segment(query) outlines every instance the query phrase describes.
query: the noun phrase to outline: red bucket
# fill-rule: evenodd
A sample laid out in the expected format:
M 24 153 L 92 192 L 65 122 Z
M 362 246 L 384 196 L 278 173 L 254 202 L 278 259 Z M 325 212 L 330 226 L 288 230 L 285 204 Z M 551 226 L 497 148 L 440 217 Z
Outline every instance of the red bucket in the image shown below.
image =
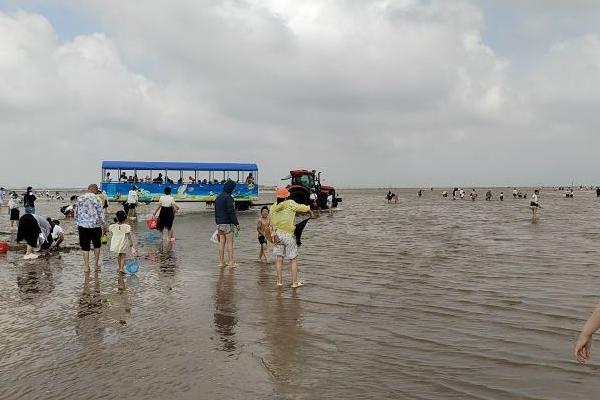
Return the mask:
M 146 221 L 148 229 L 153 230 L 157 228 L 157 219 L 155 218 L 151 218 Z
M 0 254 L 3 254 L 7 253 L 9 247 L 9 243 L 7 242 L 0 242 Z

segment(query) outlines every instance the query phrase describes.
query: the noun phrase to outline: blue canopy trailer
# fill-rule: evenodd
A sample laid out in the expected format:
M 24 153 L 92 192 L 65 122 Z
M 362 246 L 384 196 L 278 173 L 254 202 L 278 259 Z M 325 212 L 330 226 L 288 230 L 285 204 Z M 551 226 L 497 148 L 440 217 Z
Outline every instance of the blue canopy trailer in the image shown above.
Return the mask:
M 250 163 L 214 163 L 168 162 L 124 161 L 102 161 L 102 170 L 101 189 L 111 202 L 122 202 L 126 201 L 128 193 L 134 186 L 138 192 L 139 201 L 147 203 L 158 201 L 160 196 L 164 194 L 164 189 L 169 186 L 172 190 L 172 194 L 177 202 L 214 202 L 217 196 L 222 192 L 224 184 L 228 179 L 237 182 L 233 195 L 238 210 L 246 210 L 259 198 L 258 179 L 258 165 Z

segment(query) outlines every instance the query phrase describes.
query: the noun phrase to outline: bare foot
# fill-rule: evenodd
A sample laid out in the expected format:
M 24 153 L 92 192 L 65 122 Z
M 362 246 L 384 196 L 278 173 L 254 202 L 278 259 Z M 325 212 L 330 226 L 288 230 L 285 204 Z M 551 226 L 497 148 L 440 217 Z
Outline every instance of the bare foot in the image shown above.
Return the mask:
M 303 282 L 298 282 L 295 284 L 293 284 L 289 287 L 293 288 L 297 288 L 301 286 L 303 286 Z
M 227 266 L 227 264 L 221 263 L 218 265 L 218 267 L 223 268 Z
M 235 263 L 228 263 L 227 266 L 231 268 L 234 268 L 238 266 L 238 264 L 234 262 Z
M 281 282 L 277 282 L 277 286 L 280 287 L 284 286 L 283 285 L 283 283 Z

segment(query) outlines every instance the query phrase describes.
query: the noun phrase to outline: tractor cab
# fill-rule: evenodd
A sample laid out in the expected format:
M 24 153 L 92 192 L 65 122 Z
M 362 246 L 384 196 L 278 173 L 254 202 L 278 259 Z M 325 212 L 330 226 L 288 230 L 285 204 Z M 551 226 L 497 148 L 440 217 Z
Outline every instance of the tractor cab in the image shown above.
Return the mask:
M 341 198 L 337 198 L 334 187 L 330 186 L 325 186 L 321 184 L 321 173 L 314 170 L 293 170 L 288 177 L 283 179 L 291 179 L 291 183 L 287 187 L 290 192 L 290 198 L 300 204 L 310 205 L 312 209 L 327 209 L 327 198 L 330 193 L 333 195 L 333 208 L 336 208 L 338 203 L 341 202 Z

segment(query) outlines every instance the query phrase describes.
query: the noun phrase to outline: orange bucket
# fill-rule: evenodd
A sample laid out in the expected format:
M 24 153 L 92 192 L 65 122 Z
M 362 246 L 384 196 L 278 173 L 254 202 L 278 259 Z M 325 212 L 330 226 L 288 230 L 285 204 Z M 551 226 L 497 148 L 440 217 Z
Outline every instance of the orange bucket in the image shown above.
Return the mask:
M 0 254 L 3 254 L 7 253 L 9 247 L 9 243 L 7 242 L 0 242 Z

